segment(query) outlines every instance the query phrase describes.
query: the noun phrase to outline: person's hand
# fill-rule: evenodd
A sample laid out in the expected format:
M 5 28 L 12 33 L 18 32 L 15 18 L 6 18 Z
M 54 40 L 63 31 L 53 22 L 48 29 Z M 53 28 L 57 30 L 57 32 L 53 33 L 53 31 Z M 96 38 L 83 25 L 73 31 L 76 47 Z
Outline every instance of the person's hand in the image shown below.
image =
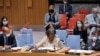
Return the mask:
M 80 39 L 80 42 L 83 42 L 83 39 Z
M 38 47 L 36 46 L 35 45 L 33 49 L 38 50 Z
M 68 14 L 68 12 L 65 13 Z
M 90 27 L 96 27 L 98 25 L 96 24 L 91 24 Z
M 7 45 L 5 45 L 4 48 L 7 49 L 11 48 L 11 46 Z
M 0 50 L 3 49 L 3 46 L 0 46 Z
M 53 24 L 53 22 L 49 22 L 49 24 Z

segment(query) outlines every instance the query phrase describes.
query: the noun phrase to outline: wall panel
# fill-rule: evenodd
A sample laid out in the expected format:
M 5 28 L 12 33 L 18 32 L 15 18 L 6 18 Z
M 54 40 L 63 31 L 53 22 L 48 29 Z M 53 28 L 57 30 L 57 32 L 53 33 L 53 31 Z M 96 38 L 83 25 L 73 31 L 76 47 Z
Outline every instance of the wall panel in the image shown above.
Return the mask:
M 0 18 L 3 16 L 7 16 L 9 20 L 9 23 L 13 25 L 23 25 L 27 22 L 30 22 L 31 25 L 43 25 L 44 23 L 44 16 L 48 9 L 48 0 L 29 0 L 31 1 L 25 0 L 3 0 L 4 2 L 4 6 L 2 7 L 0 7 Z M 33 4 L 28 4 L 31 3 Z

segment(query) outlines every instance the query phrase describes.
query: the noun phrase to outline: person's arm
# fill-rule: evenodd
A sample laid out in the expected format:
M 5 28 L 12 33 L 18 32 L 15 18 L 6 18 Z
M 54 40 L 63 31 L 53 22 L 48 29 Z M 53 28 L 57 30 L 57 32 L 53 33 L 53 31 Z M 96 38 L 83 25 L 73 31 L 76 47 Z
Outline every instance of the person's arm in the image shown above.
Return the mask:
M 88 17 L 87 19 L 88 15 L 87 17 L 86 15 L 84 24 L 85 28 L 89 28 L 90 24 L 88 24 Z
M 46 25 L 50 23 L 48 21 L 49 19 L 49 15 L 50 14 L 46 13 L 44 19 L 44 21 Z
M 0 46 L 0 49 L 4 48 L 2 47 L 4 46 Z
M 0 47 L 3 47 L 4 45 L 4 43 L 3 34 L 0 34 Z
M 59 25 L 60 23 L 60 17 L 58 13 L 56 13 L 55 17 L 56 15 L 56 22 L 52 24 L 56 25 Z
M 100 29 L 100 19 L 98 19 L 99 23 L 98 22 L 97 27 L 99 27 Z
M 16 41 L 15 35 L 11 34 L 12 40 L 11 48 L 12 47 L 16 47 L 17 46 Z
M 1 33 L 0 35 L 0 49 L 4 48 L 3 47 L 3 41 Z
M 44 37 L 40 42 L 35 45 L 35 48 L 38 48 L 43 46 L 44 42 L 46 42 L 46 37 Z

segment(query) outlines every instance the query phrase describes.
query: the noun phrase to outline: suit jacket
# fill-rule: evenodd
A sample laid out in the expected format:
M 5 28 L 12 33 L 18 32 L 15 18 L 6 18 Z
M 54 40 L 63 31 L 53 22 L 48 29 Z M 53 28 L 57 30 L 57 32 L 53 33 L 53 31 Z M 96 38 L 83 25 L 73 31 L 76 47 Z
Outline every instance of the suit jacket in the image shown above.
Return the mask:
M 10 45 L 12 47 L 16 47 L 17 46 L 16 42 L 15 35 L 11 34 L 8 38 L 8 45 Z M 0 46 L 4 46 L 4 35 L 2 33 L 0 36 Z
M 68 12 L 68 16 L 71 16 L 72 12 L 72 6 L 68 4 L 66 4 L 65 8 L 66 7 L 64 12 L 64 4 L 63 4 L 59 6 L 59 14 L 66 14 L 64 13 Z
M 92 50 L 100 51 L 100 39 L 97 39 L 95 43 L 95 45 L 96 46 L 92 47 L 93 40 L 92 39 L 88 39 L 87 48 L 88 50 L 88 47 L 91 47 Z
M 92 27 L 96 27 L 98 31 L 99 29 L 100 31 L 100 26 L 98 27 L 96 26 L 97 24 L 100 25 L 100 20 L 98 16 L 95 18 L 95 21 L 94 19 L 94 15 L 92 14 L 88 14 L 85 18 L 85 23 L 84 21 L 85 25 L 84 23 L 85 27 L 89 27 L 87 29 L 87 31 L 91 37 L 91 31 Z M 94 24 L 94 25 L 93 26 L 93 24 Z
M 55 13 L 54 18 L 55 16 L 55 23 L 52 23 L 56 26 L 59 26 L 60 22 L 60 18 L 58 13 Z M 45 15 L 45 19 L 44 22 L 45 20 L 45 25 L 48 25 L 50 16 L 49 13 L 46 13 Z
M 88 14 L 85 18 L 85 26 L 87 26 L 91 24 L 94 24 L 95 23 L 94 19 L 94 15 L 92 14 Z M 97 16 L 95 20 L 96 20 L 96 24 L 100 24 L 100 20 L 98 16 Z

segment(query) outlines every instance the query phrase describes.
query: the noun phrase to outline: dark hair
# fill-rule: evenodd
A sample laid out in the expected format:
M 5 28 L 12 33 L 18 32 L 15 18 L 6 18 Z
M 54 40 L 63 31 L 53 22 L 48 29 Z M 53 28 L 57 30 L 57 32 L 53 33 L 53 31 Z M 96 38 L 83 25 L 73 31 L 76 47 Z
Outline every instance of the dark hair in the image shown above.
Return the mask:
M 1 18 L 1 22 L 0 26 L 3 27 L 4 25 L 3 24 L 3 20 L 6 18 L 7 21 L 9 19 L 6 17 L 5 16 Z M 8 24 L 5 26 L 8 27 Z
M 86 29 L 84 29 L 84 24 L 81 20 L 77 20 L 75 29 L 73 30 L 78 31 L 80 31 L 78 29 L 77 22 L 80 21 L 82 25 L 82 28 L 81 26 L 82 31 Z
M 51 24 L 49 24 L 45 26 L 45 30 L 47 31 L 51 28 L 54 28 L 56 27 L 52 24 L 51 23 L 52 27 L 49 25 Z
M 56 33 L 55 29 L 50 29 L 46 31 L 46 34 L 48 38 L 50 34 L 52 31 L 55 35 Z

